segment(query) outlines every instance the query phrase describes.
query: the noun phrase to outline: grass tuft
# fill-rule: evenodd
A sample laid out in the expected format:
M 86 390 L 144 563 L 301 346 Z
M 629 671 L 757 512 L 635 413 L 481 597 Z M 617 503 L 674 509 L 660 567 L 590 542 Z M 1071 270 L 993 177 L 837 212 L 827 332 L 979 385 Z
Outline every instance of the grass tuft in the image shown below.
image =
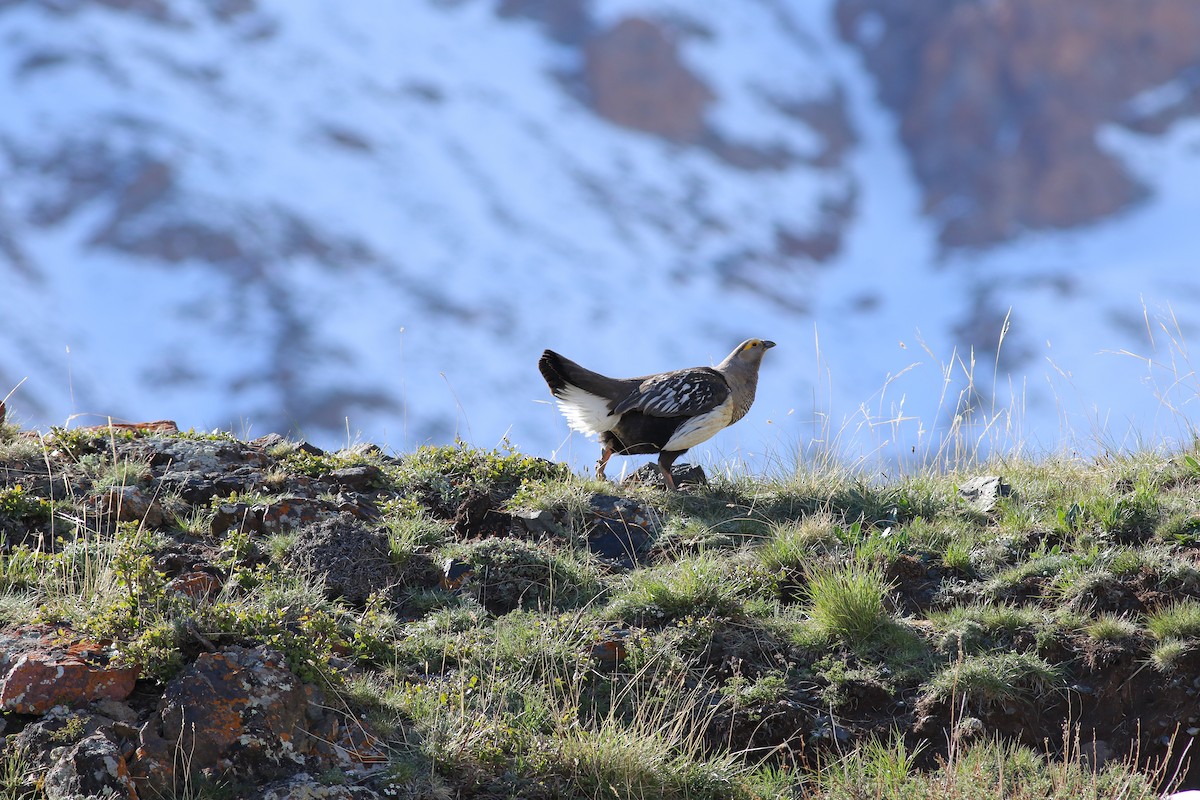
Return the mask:
M 885 596 L 894 588 L 880 567 L 851 562 L 843 566 L 815 570 L 810 574 L 806 589 L 808 597 L 807 609 L 810 617 L 819 630 L 853 648 L 866 647 L 891 619 L 885 604 Z

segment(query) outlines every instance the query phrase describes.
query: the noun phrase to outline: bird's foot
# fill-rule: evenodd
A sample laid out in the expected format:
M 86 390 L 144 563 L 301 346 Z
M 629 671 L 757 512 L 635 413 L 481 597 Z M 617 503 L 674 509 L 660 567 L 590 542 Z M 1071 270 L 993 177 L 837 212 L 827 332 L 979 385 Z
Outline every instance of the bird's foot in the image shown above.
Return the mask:
M 679 489 L 675 482 L 670 468 L 666 468 L 661 466 L 659 468 L 666 485 L 667 490 L 678 493 Z
M 606 465 L 609 459 L 613 454 L 612 450 L 606 447 L 597 462 L 596 469 L 596 478 L 602 481 L 607 481 L 605 471 Z

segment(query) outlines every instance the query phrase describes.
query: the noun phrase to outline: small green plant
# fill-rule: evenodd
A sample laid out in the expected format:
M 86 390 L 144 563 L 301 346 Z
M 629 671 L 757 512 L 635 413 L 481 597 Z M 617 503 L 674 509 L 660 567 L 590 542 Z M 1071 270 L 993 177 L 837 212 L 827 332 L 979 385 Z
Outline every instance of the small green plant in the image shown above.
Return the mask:
M 488 450 L 476 449 L 459 442 L 449 446 L 424 446 L 402 459 L 399 465 L 388 470 L 389 478 L 401 488 L 411 488 L 428 495 L 442 508 L 454 509 L 472 489 L 486 492 L 495 497 L 507 498 L 513 496 L 524 482 L 567 480 L 571 477 L 569 469 L 564 465 L 521 454 L 510 447 Z
M 770 573 L 799 574 L 813 561 L 816 553 L 827 549 L 838 540 L 835 526 L 831 518 L 816 514 L 799 522 L 779 525 L 773 529 L 771 537 L 764 541 L 756 553 L 763 568 Z
M 604 593 L 593 566 L 580 558 L 571 549 L 553 550 L 513 539 L 491 538 L 461 546 L 455 553 L 470 566 L 471 574 L 464 589 L 495 613 L 504 613 L 517 608 L 568 608 L 593 602 Z
M 43 498 L 32 494 L 21 483 L 16 485 L 0 490 L 0 518 L 6 517 L 15 521 L 42 521 L 50 518 L 52 508 L 50 503 Z
M 1076 502 L 1066 507 L 1059 507 L 1055 512 L 1056 531 L 1062 534 L 1073 534 L 1083 529 L 1085 517 L 1084 508 Z
M 92 486 L 93 492 L 98 493 L 111 488 L 119 488 L 137 485 L 148 481 L 153 477 L 149 462 L 130 459 L 120 459 L 111 463 L 101 462 L 94 465 L 95 473 Z
M 27 590 L 39 586 L 43 576 L 52 568 L 51 563 L 55 558 L 51 555 L 24 545 L 20 545 L 4 553 L 0 552 L 0 587 L 6 590 Z
M 729 570 L 727 563 L 712 554 L 704 554 L 655 568 L 639 570 L 628 576 L 626 583 L 604 613 L 608 616 L 642 624 L 660 623 L 688 616 L 707 616 L 734 617 L 744 614 L 742 594 L 748 589 L 748 581 Z
M 1174 639 L 1167 639 L 1156 645 L 1151 652 L 1149 662 L 1157 671 L 1169 674 L 1178 670 L 1184 660 L 1193 650 L 1194 645 L 1186 642 Z
M 1002 704 L 1032 703 L 1044 697 L 1061 684 L 1060 671 L 1035 653 L 1019 653 L 998 651 L 966 656 L 940 670 L 922 687 L 921 703 L 943 702 L 948 703 L 957 698 L 965 698 L 969 708 L 977 711 Z
M 1200 514 L 1190 511 L 1182 511 L 1171 514 L 1161 525 L 1156 534 L 1160 540 L 1185 546 L 1194 546 L 1200 543 Z
M 895 732 L 886 740 L 876 737 L 871 738 L 848 754 L 827 765 L 823 771 L 829 783 L 852 793 L 862 792 L 859 796 L 877 798 L 902 798 L 911 787 L 918 758 L 926 746 L 923 741 L 910 750 L 906 745 L 902 734 Z
M 704 520 L 688 516 L 671 517 L 666 521 L 655 542 L 655 549 L 675 558 L 679 558 L 700 553 L 722 550 L 733 550 L 739 545 L 739 537 L 723 529 L 729 527 L 726 521 L 711 524 Z
M 0 755 L 0 800 L 37 800 L 45 796 L 35 775 L 33 759 L 25 749 L 18 744 L 15 736 L 4 737 L 4 741 Z
M 880 567 L 852 561 L 842 566 L 815 570 L 810 573 L 806 589 L 808 597 L 808 613 L 815 625 L 829 636 L 840 640 L 852 647 L 868 646 L 873 636 L 891 619 L 883 600 L 893 587 Z
M 1034 552 L 1028 560 L 1001 571 L 985 583 L 984 590 L 992 596 L 1002 596 L 1007 592 L 1013 591 L 1028 583 L 1053 579 L 1065 570 L 1071 569 L 1074 565 L 1070 556 L 1063 553 L 1058 545 L 1050 546 L 1045 553 Z
M 971 542 L 963 539 L 952 538 L 946 544 L 942 554 L 942 565 L 948 569 L 968 574 L 972 573 L 972 558 L 973 550 Z
M 345 651 L 349 645 L 344 629 L 349 619 L 317 598 L 306 596 L 307 592 L 292 594 L 285 583 L 277 587 L 301 602 L 281 603 L 272 600 L 269 593 L 239 601 L 222 601 L 198 608 L 194 614 L 195 624 L 213 634 L 259 642 L 283 653 L 290 669 L 304 681 L 322 686 L 338 686 L 344 677 L 343 671 L 331 666 L 335 653 Z
M 740 675 L 730 678 L 720 689 L 721 693 L 739 706 L 754 706 L 772 703 L 785 696 L 788 688 L 786 676 L 780 672 L 769 672 L 753 680 Z
M 1119 541 L 1143 541 L 1151 537 L 1159 522 L 1160 514 L 1160 505 L 1157 491 L 1140 481 L 1133 493 L 1115 500 L 1108 498 L 1097 502 L 1097 507 L 1094 513 L 1102 530 L 1115 536 Z
M 86 732 L 86 723 L 85 719 L 82 715 L 74 714 L 66 719 L 61 727 L 51 733 L 49 737 L 51 741 L 61 744 L 74 743 L 83 737 Z
M 368 463 L 369 459 L 366 455 L 353 451 L 344 451 L 336 453 L 314 453 L 299 447 L 295 447 L 282 453 L 281 467 L 287 472 L 317 478 L 327 475 L 336 470 Z
M 1200 638 L 1200 601 L 1190 598 L 1173 602 L 1147 615 L 1146 625 L 1151 634 L 1160 640 L 1175 639 L 1183 640 Z
M 1138 624 L 1126 615 L 1104 614 L 1087 625 L 1084 629 L 1088 636 L 1098 641 L 1118 641 L 1139 635 L 1140 629 Z
M 437 548 L 448 540 L 450 531 L 448 525 L 420 512 L 411 516 L 389 515 L 385 518 L 384 527 L 392 559 L 399 565 L 403 565 L 414 553 Z
M 945 654 L 952 655 L 960 652 L 975 653 L 994 648 L 1013 646 L 1019 638 L 1031 640 L 1037 629 L 1047 622 L 1045 612 L 1033 606 L 1015 606 L 1002 603 L 991 604 L 973 603 L 953 607 L 944 611 L 930 613 L 929 618 L 936 625 L 938 649 Z

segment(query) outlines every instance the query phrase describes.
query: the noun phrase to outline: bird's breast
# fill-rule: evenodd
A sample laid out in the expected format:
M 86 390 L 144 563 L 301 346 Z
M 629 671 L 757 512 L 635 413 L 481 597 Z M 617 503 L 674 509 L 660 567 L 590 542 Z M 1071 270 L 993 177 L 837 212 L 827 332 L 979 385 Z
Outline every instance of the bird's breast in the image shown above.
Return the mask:
M 734 418 L 734 405 L 731 397 L 709 412 L 690 418 L 680 425 L 662 449 L 670 451 L 685 450 L 705 441 L 732 423 Z

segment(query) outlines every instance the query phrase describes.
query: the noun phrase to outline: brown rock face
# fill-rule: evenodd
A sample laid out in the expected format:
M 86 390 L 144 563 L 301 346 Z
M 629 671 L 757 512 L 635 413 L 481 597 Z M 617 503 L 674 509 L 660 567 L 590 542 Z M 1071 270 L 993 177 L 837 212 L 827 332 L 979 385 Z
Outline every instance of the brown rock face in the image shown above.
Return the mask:
M 626 18 L 611 29 L 591 40 L 585 49 L 585 78 L 595 112 L 618 125 L 654 134 L 678 142 L 696 142 L 705 132 L 705 109 L 714 98 L 713 92 L 681 63 L 675 44 L 658 24 L 642 18 Z
M 110 646 L 78 637 L 43 626 L 30 626 L 0 634 L 0 709 L 23 714 L 45 714 L 56 705 L 79 706 L 102 699 L 123 700 L 132 692 L 139 672 L 137 666 L 111 666 L 110 661 L 114 653 Z
M 308 703 L 302 683 L 287 669 L 278 653 L 231 646 L 221 652 L 201 655 L 196 662 L 168 685 L 159 706 L 159 716 L 145 727 L 131 771 L 135 780 L 152 789 L 166 789 L 176 780 L 175 767 L 179 753 L 187 753 L 193 770 L 233 768 L 235 762 L 248 768 L 264 763 L 278 765 L 282 760 L 299 760 L 297 739 L 305 736 L 304 723 Z
M 841 34 L 861 49 L 885 103 L 899 115 L 901 135 L 923 188 L 926 211 L 940 223 L 942 244 L 953 247 L 985 246 L 1009 239 L 1028 229 L 1061 228 L 1085 224 L 1117 212 L 1145 195 L 1135 178 L 1097 144 L 1097 132 L 1106 122 L 1130 122 L 1129 100 L 1200 65 L 1200 5 L 1190 0 L 1053 0 L 997 0 L 988 3 L 957 0 L 840 0 L 837 11 Z
M 348 766 L 385 760 L 378 740 L 364 722 L 331 711 L 323 695 L 314 687 L 304 684 L 287 668 L 282 654 L 268 649 L 233 646 L 202 655 L 167 685 L 155 715 L 140 729 L 137 750 L 128 772 L 144 795 L 159 796 L 192 779 L 185 773 L 233 776 L 257 780 L 277 779 L 305 766 L 319 773 L 335 765 Z

